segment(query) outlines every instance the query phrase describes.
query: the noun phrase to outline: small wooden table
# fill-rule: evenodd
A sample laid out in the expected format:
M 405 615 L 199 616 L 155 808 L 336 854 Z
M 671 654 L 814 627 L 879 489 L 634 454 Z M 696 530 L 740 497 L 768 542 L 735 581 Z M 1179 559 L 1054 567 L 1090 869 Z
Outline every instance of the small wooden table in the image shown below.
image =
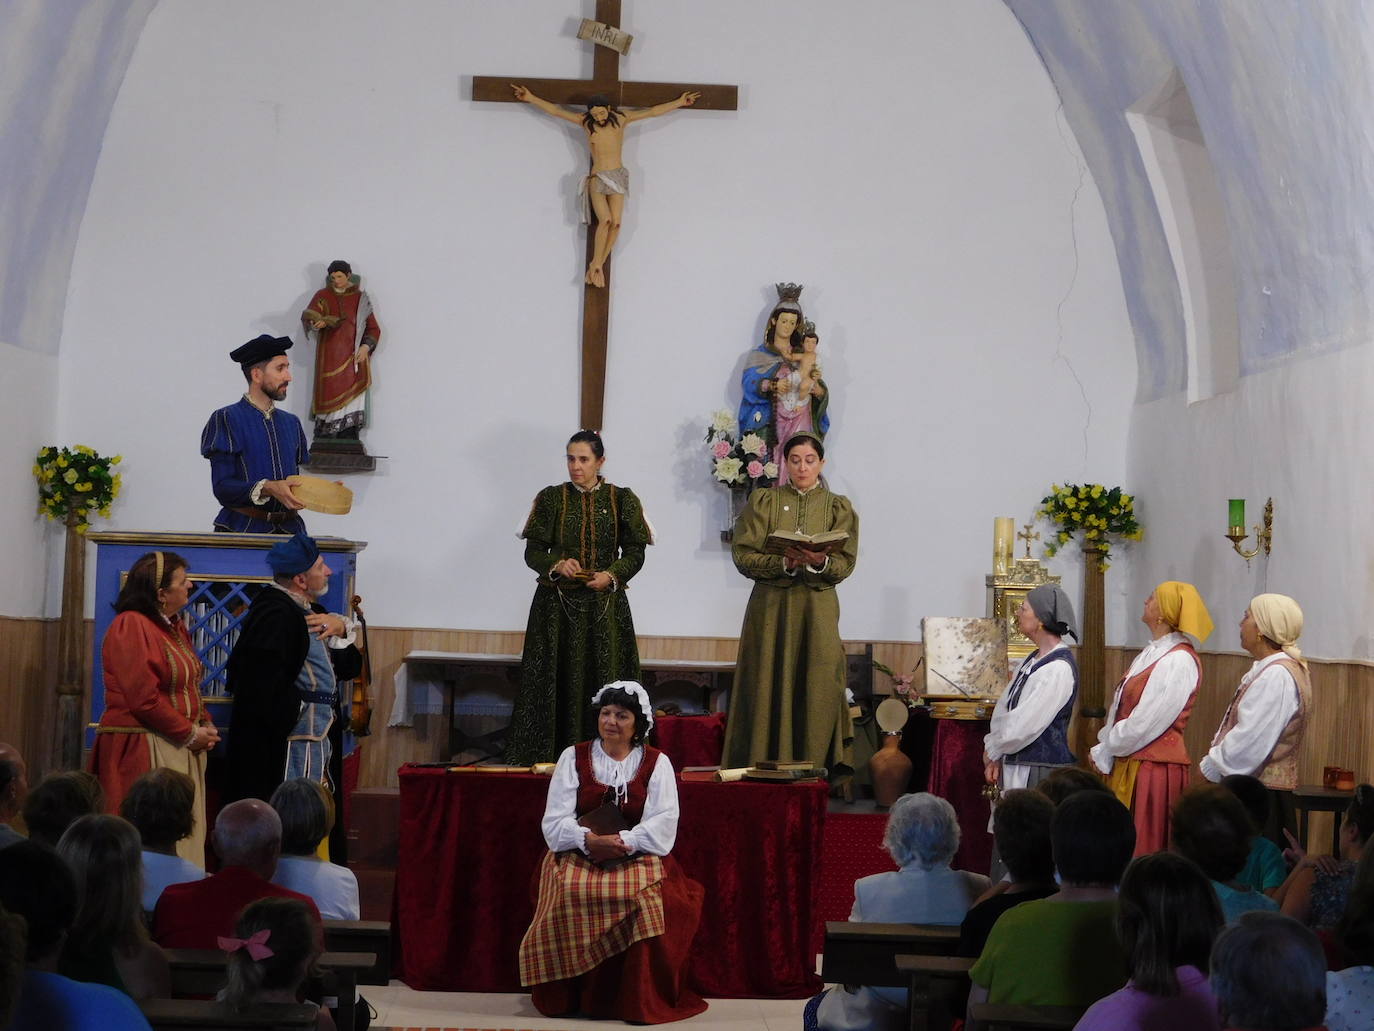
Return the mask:
M 422 668 L 430 675 L 419 679 L 442 682 L 449 740 L 447 758 L 460 750 L 460 736 L 455 729 L 455 716 L 463 681 L 477 674 L 502 677 L 512 686 L 518 687 L 522 656 L 518 654 L 450 652 L 415 649 L 402 659 L 407 673 L 402 682 L 408 692 L 413 668 Z M 641 678 L 651 697 L 658 686 L 674 682 L 687 682 L 701 690 L 703 709 L 708 712 L 717 710 L 723 693 L 731 686 L 736 663 L 730 661 L 641 659 Z M 400 697 L 389 725 L 410 725 L 409 707 Z
M 1347 809 L 1354 795 L 1352 790 L 1329 789 L 1318 785 L 1303 785 L 1293 789 L 1294 805 L 1299 817 L 1299 843 L 1305 851 L 1308 845 L 1309 816 L 1311 811 L 1341 813 Z M 1340 818 L 1333 818 L 1332 833 L 1332 856 L 1340 856 Z

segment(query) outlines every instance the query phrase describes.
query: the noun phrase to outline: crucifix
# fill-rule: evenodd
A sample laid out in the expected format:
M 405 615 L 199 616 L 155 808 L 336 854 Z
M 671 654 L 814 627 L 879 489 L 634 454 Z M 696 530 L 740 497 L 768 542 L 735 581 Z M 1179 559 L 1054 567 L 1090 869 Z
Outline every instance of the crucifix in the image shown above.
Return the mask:
M 593 97 L 605 98 L 613 110 L 626 106 L 641 108 L 664 107 L 687 94 L 697 95 L 685 104 L 699 110 L 737 110 L 737 86 L 625 81 L 619 80 L 619 51 L 612 46 L 618 33 L 622 0 L 596 0 L 595 19 L 607 32 L 594 32 L 593 77 L 588 80 L 549 79 L 505 76 L 473 76 L 472 97 L 474 101 L 518 103 L 527 98 L 519 90 L 535 95 L 552 106 L 575 105 L 584 108 Z M 588 282 L 584 286 L 582 330 L 581 427 L 598 430 L 602 427 L 610 294 L 610 260 L 605 254 L 598 255 L 595 233 L 590 225 L 587 237 Z
M 1041 540 L 1041 535 L 1037 532 L 1032 533 L 1033 523 L 1028 522 L 1027 524 L 1023 524 L 1021 531 L 1015 536 L 1025 541 L 1025 546 L 1026 552 L 1024 557 L 1029 560 L 1031 556 L 1030 548 L 1032 540 Z

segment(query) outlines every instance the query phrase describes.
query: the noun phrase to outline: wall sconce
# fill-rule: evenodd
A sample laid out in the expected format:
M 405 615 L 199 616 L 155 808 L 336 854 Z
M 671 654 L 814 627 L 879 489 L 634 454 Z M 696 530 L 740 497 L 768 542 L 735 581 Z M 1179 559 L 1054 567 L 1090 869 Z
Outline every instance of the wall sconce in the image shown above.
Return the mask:
M 1273 502 L 1271 497 L 1265 503 L 1262 526 L 1258 525 L 1254 527 L 1257 543 L 1253 549 L 1247 550 L 1242 549 L 1241 545 L 1247 538 L 1245 523 L 1245 499 L 1229 499 L 1228 531 L 1224 536 L 1231 540 L 1235 551 L 1249 562 L 1263 550 L 1266 556 L 1271 552 L 1272 538 Z

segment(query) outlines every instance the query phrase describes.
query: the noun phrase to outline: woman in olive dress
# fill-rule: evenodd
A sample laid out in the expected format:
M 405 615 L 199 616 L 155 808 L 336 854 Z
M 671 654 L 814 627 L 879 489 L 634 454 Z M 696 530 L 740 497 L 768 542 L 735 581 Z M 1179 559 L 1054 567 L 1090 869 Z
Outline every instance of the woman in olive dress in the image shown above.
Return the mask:
M 846 697 L 846 660 L 838 631 L 839 605 L 835 587 L 853 572 L 858 548 L 858 518 L 847 498 L 830 492 L 821 479 L 825 447 L 815 434 L 801 433 L 786 441 L 783 451 L 789 474 L 786 486 L 755 490 L 733 531 L 733 558 L 738 571 L 755 582 L 745 613 L 727 722 L 723 762 L 728 767 L 749 766 L 761 759 L 806 760 L 828 769 L 832 779 L 851 772 L 853 727 Z M 832 551 L 794 546 L 777 555 L 765 548 L 769 533 L 778 530 L 813 534 L 844 530 L 849 536 Z

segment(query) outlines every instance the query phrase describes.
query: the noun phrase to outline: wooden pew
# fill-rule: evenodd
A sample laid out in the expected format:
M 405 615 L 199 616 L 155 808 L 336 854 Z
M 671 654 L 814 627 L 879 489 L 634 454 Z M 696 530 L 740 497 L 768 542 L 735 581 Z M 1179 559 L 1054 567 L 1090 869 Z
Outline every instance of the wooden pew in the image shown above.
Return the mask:
M 184 999 L 151 999 L 140 1003 L 140 1008 L 154 1031 L 229 1031 L 233 1029 L 256 1029 L 260 1031 L 312 1031 L 316 1026 L 316 1007 L 304 1004 L 262 1004 L 241 1012 L 235 1012 L 216 1002 Z
M 909 980 L 908 975 L 898 971 L 895 961 L 898 955 L 951 956 L 960 938 L 960 927 L 895 923 L 855 922 L 831 921 L 826 923 L 821 975 L 823 981 L 830 984 L 888 987 L 906 987 Z
M 907 978 L 909 1026 L 910 1031 L 949 1031 L 954 1019 L 963 1016 L 970 984 L 968 973 L 975 961 L 971 958 L 946 956 L 901 955 L 894 960 L 898 971 Z
M 971 1007 L 971 1015 L 979 1024 L 980 1031 L 1070 1031 L 1082 1017 L 1084 1009 L 1068 1007 L 997 1005 L 982 1003 Z
M 373 953 L 325 952 L 317 962 L 323 973 L 319 990 L 320 996 L 338 998 L 335 1020 L 339 1031 L 354 1031 L 357 977 L 360 972 L 371 970 L 376 964 L 376 957 Z M 202 997 L 212 996 L 225 986 L 227 955 L 220 950 L 164 949 L 171 969 L 172 993 L 175 1000 L 185 996 Z M 316 991 L 308 990 L 308 994 L 315 995 Z
M 369 953 L 376 956 L 373 968 L 358 971 L 356 979 L 357 984 L 378 985 L 389 985 L 391 973 L 391 925 L 389 921 L 345 920 L 323 920 L 325 950 L 329 953 Z

